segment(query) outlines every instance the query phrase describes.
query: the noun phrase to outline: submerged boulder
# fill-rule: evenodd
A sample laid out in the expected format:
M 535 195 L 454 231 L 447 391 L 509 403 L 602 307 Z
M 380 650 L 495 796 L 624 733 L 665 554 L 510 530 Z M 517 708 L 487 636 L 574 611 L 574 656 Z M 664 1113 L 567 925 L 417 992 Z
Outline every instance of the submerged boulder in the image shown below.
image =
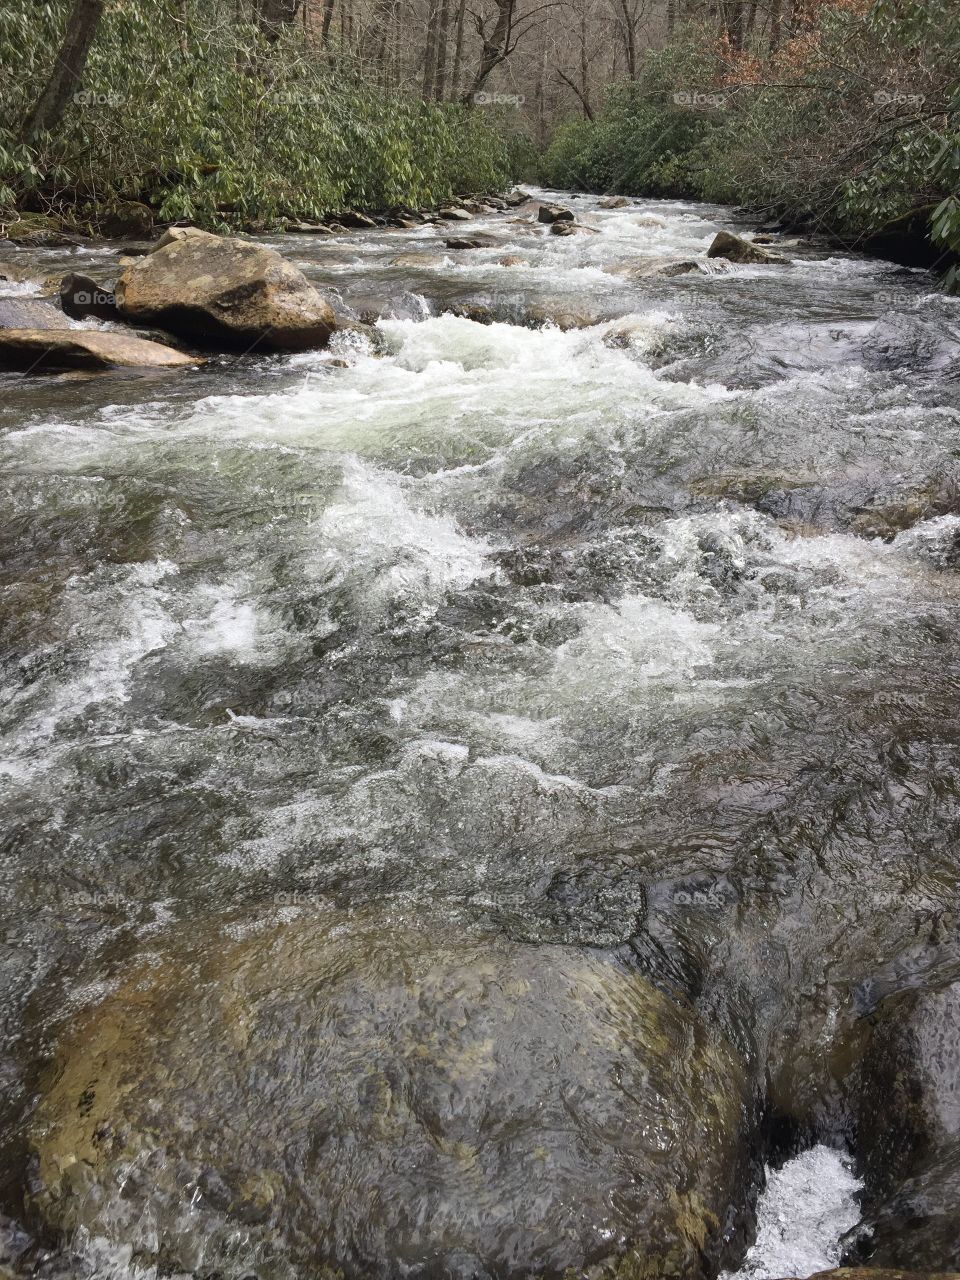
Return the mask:
M 0 369 L 27 372 L 45 372 L 69 370 L 103 371 L 121 368 L 173 368 L 203 363 L 197 357 L 189 356 L 161 344 L 122 334 L 80 329 L 0 329 Z
M 33 1213 L 66 1237 L 79 1229 L 126 1244 L 169 1269 L 203 1275 L 294 1277 L 333 1268 L 350 1277 L 548 1277 L 618 1259 L 636 1274 L 699 1277 L 715 1271 L 743 1189 L 741 1147 L 748 1090 L 736 1053 L 689 1006 L 673 1001 L 637 974 L 598 952 L 518 943 L 464 926 L 367 913 L 359 918 L 303 910 L 287 923 L 236 920 L 227 935 L 201 940 L 193 930 L 134 973 L 99 1007 L 77 1018 L 60 1043 L 33 1120 Z
M 521 321 L 528 328 L 555 327 L 563 331 L 589 327 L 598 322 L 598 317 L 579 312 L 568 310 L 560 304 L 539 303 L 526 306 L 523 310 Z
M 707 251 L 708 258 L 722 258 L 735 263 L 744 264 L 773 264 L 786 265 L 788 260 L 727 231 L 719 231 Z
M 221 237 L 184 227 L 185 234 L 164 244 L 125 269 L 116 286 L 116 303 L 122 318 L 136 323 L 153 324 L 201 343 L 265 350 L 297 350 L 324 346 L 335 327 L 335 317 L 327 301 L 310 285 L 303 274 L 272 249 L 233 237 Z

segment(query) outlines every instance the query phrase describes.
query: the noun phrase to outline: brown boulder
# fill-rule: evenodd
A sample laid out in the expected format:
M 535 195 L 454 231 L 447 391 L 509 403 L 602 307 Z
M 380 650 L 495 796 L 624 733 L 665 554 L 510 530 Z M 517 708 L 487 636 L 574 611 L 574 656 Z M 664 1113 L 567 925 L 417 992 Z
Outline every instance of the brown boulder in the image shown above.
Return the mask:
M 100 371 L 122 368 L 174 368 L 203 363 L 197 359 L 160 344 L 122 334 L 79 329 L 0 329 L 0 369 L 24 372 L 46 372 L 73 369 Z
M 183 235 L 172 239 L 124 270 L 116 286 L 117 306 L 124 320 L 156 325 L 199 342 L 261 350 L 301 350 L 325 345 L 336 324 L 332 309 L 305 277 L 274 250 L 236 238 L 215 236 L 186 227 Z
M 373 229 L 378 225 L 372 217 L 357 211 L 348 210 L 338 214 L 338 219 L 341 225 L 354 229 Z
M 788 260 L 783 258 L 726 231 L 719 231 L 707 252 L 707 258 L 722 258 L 735 263 L 744 264 L 773 264 L 786 265 Z
M 539 222 L 544 223 L 554 223 L 562 221 L 573 221 L 574 215 L 572 211 L 561 206 L 544 204 L 539 206 L 537 217 Z

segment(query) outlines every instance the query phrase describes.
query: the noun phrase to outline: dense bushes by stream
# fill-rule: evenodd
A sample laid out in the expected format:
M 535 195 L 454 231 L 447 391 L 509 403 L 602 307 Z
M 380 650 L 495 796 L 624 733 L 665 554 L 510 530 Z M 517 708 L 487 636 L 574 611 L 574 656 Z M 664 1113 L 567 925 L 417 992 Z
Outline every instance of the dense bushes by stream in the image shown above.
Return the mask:
M 596 119 L 570 122 L 557 131 L 545 158 L 545 178 L 558 187 L 751 203 L 798 221 L 807 220 L 858 243 L 877 235 L 930 234 L 945 267 L 960 248 L 960 100 L 956 70 L 960 38 L 960 12 L 951 0 L 840 0 L 820 6 L 813 18 L 774 48 L 736 49 L 710 31 L 689 26 L 664 48 L 649 54 L 636 80 L 615 87 Z
M 236 21 L 234 6 L 219 0 L 137 0 L 107 7 L 88 61 L 82 91 L 74 95 L 55 136 L 41 136 L 32 147 L 22 142 L 22 124 L 49 74 L 63 32 L 68 5 L 9 0 L 0 13 L 0 214 L 17 206 L 41 211 L 69 209 L 79 222 L 96 217 L 115 200 L 143 200 L 164 220 L 187 219 L 204 226 L 267 227 L 285 218 L 310 219 L 353 206 L 371 209 L 436 202 L 456 191 L 496 189 L 507 183 L 515 166 L 516 144 L 494 128 L 489 115 L 452 104 L 429 103 L 379 88 L 333 53 L 311 47 L 295 24 L 272 42 L 255 26 Z

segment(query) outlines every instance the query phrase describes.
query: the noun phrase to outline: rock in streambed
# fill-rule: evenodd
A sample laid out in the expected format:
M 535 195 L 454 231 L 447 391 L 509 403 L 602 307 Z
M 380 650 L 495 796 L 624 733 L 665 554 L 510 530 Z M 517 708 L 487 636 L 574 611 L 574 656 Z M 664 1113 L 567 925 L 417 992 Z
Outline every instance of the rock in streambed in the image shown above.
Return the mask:
M 74 1021 L 61 1040 L 33 1123 L 34 1213 L 62 1234 L 83 1230 L 119 1243 L 137 1237 L 142 1253 L 173 1269 L 208 1275 L 294 1277 L 329 1265 L 355 1277 L 556 1276 L 600 1262 L 642 1266 L 644 1275 L 705 1276 L 716 1269 L 742 1187 L 747 1085 L 738 1056 L 693 1012 L 602 953 L 513 942 L 491 933 L 425 920 L 408 923 L 373 911 L 349 921 L 335 914 L 305 912 L 287 923 L 234 922 L 233 937 L 180 937 L 157 964 L 136 970 L 102 1005 Z

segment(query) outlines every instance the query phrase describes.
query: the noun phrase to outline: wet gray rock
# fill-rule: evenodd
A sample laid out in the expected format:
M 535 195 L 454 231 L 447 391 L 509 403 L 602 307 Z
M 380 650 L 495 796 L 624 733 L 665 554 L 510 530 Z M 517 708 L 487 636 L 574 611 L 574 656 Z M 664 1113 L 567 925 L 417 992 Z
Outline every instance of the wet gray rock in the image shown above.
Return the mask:
M 437 215 L 439 219 L 447 221 L 472 221 L 473 215 L 463 208 L 455 207 L 446 207 L 439 210 Z
M 692 260 L 684 260 L 677 262 L 671 263 L 659 269 L 658 274 L 664 277 L 670 278 L 699 271 L 699 264 Z
M 50 330 L 61 330 L 65 327 L 62 313 L 49 302 L 37 299 L 9 298 L 0 298 L 0 330 L 15 329 Z
M 851 1257 L 874 1265 L 925 1270 L 960 1270 L 960 982 L 955 982 L 934 991 L 897 993 L 883 1000 L 869 1020 L 869 1031 L 862 1064 L 851 1080 L 856 1094 L 858 1149 L 869 1199 L 864 1221 L 850 1234 Z
M 59 289 L 60 302 L 64 313 L 74 319 L 81 319 L 89 317 L 105 320 L 119 320 L 115 297 L 112 289 L 89 276 L 78 273 L 70 273 L 62 278 Z
M 614 210 L 628 207 L 632 203 L 627 197 L 621 196 L 607 196 L 598 201 L 598 208 L 605 210 Z
M 445 244 L 448 249 L 455 250 L 467 250 L 496 247 L 500 241 L 495 237 L 481 232 L 471 236 L 453 236 L 445 239 Z
M 862 345 L 862 360 L 868 368 L 907 370 L 948 368 L 960 359 L 960 328 L 952 315 L 944 310 L 942 302 L 938 301 L 923 311 L 904 313 L 893 312 L 882 317 L 864 338 Z
M 618 1259 L 647 1276 L 712 1274 L 720 1260 L 722 1236 L 740 1199 L 747 1086 L 738 1056 L 693 1012 L 602 953 L 516 943 L 459 925 L 374 912 L 352 918 L 304 910 L 284 924 L 234 919 L 230 935 L 183 936 L 65 1031 L 31 1129 L 35 1166 L 31 1213 L 65 1237 L 80 1228 L 118 1242 L 137 1238 L 141 1255 L 198 1275 L 291 1277 L 331 1266 L 353 1277 L 555 1276 Z
M 116 285 L 116 304 L 123 319 L 137 323 L 154 324 L 197 342 L 262 350 L 297 350 L 324 346 L 336 325 L 329 303 L 310 285 L 303 274 L 272 249 L 233 237 L 224 238 L 185 228 L 187 234 L 163 245 L 125 270 Z

